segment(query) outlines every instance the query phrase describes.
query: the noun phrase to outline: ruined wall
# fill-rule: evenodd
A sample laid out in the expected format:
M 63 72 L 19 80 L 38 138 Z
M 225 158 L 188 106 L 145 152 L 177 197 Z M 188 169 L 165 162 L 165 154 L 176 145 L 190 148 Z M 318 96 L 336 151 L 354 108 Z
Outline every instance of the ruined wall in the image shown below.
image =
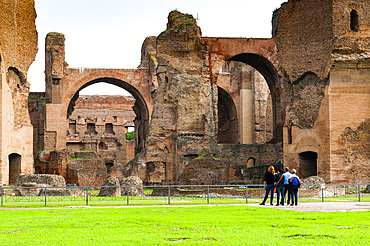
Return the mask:
M 80 90 L 90 85 L 101 82 L 109 83 L 120 87 L 126 90 L 136 99 L 137 105 L 134 110 L 137 115 L 137 120 L 135 126 L 140 134 L 141 138 L 137 142 L 137 148 L 142 148 L 145 138 L 145 134 L 142 134 L 147 130 L 152 109 L 151 96 L 150 71 L 148 67 L 143 66 L 136 69 L 120 69 L 98 68 L 69 68 L 65 60 L 65 39 L 63 34 L 52 32 L 46 36 L 45 55 L 46 93 L 45 91 L 46 110 L 45 129 L 44 144 L 47 151 L 66 149 L 66 135 L 65 133 L 68 129 L 67 116 L 71 114 L 75 105 Z
M 101 186 L 109 177 L 107 167 L 102 159 L 92 151 L 81 151 L 77 152 L 59 151 L 53 151 L 49 153 L 45 152 L 39 154 L 35 164 L 36 173 L 41 174 L 56 174 L 61 176 L 65 179 L 67 184 L 81 186 Z
M 71 118 L 72 127 L 68 127 L 66 117 L 71 111 L 79 89 L 112 76 L 111 83 L 119 85 L 124 81 L 122 88 L 131 88 L 137 101 L 133 109 L 137 116 L 134 122 L 135 127 L 142 129 L 135 134 L 136 152 L 142 151 L 130 163 L 112 168 L 116 176 L 122 177 L 136 175 L 149 184 L 175 184 L 186 170 L 186 166 L 205 152 L 215 153 L 225 158 L 230 158 L 240 166 L 250 167 L 277 163 L 284 159 L 284 165 L 298 170 L 298 174 L 303 176 L 317 174 L 329 182 L 368 182 L 367 168 L 369 163 L 367 130 L 370 113 L 369 66 L 369 45 L 370 7 L 368 1 L 332 0 L 290 0 L 273 14 L 273 39 L 202 38 L 200 29 L 192 16 L 175 11 L 169 14 L 167 29 L 157 37 L 147 37 L 142 48 L 142 61 L 138 70 L 70 69 L 64 61 L 64 36 L 52 32 L 47 39 L 46 75 L 47 79 L 46 100 L 49 104 L 46 109 L 45 146 L 51 149 L 65 148 L 67 142 L 65 132 L 69 131 L 71 136 L 77 132 L 87 132 L 89 141 L 84 142 L 92 149 L 100 149 L 95 137 L 104 131 L 100 122 L 85 118 L 80 123 L 78 118 Z M 265 80 L 253 70 L 242 69 L 234 74 L 219 73 L 222 66 L 229 60 L 246 63 L 258 70 Z M 20 85 L 20 91 L 9 95 L 8 100 L 23 97 L 22 77 L 15 71 L 10 73 L 10 85 Z M 251 145 L 217 145 L 217 141 L 227 143 L 247 143 Z M 284 155 L 280 144 L 252 145 L 265 142 L 281 143 L 283 139 Z M 145 139 L 149 122 L 149 115 L 153 116 L 146 141 Z M 100 146 L 106 150 L 114 144 Z M 12 108 L 23 109 L 15 103 Z
M 226 158 L 234 163 L 238 163 L 240 165 L 244 165 L 245 168 L 248 167 L 248 163 L 251 158 L 254 161 L 252 166 L 271 165 L 277 163 L 281 163 L 283 159 L 283 150 L 281 144 L 223 144 L 219 144 L 219 154 L 220 158 Z
M 332 170 L 330 164 L 330 130 L 329 112 L 330 114 L 329 105 L 329 98 L 328 94 L 329 88 L 326 88 L 325 92 L 325 96 L 322 101 L 318 118 L 311 129 L 306 129 L 298 125 L 292 125 L 291 127 L 285 126 L 284 129 L 284 166 L 293 169 L 293 168 L 297 170 L 298 174 L 302 176 L 306 172 L 301 167 L 299 153 L 314 152 L 318 154 L 316 162 L 316 175 L 322 177 L 326 182 L 330 182 Z
M 16 176 L 20 173 L 33 173 L 32 144 L 32 128 L 29 117 L 27 103 L 29 88 L 29 84 L 27 81 L 27 71 L 34 59 L 37 51 L 37 33 L 35 25 L 35 21 L 36 15 L 34 7 L 34 1 L 25 0 L 23 1 L 5 0 L 0 3 L 1 10 L 0 15 L 1 22 L 0 31 L 1 75 L 0 84 L 1 88 L 0 99 L 1 104 L 0 111 L 1 120 L 0 123 L 0 153 L 1 162 L 0 167 L 0 184 L 9 184 L 9 176 Z M 16 169 L 12 168 L 13 165 L 19 166 Z
M 274 34 L 277 41 L 279 63 L 285 74 L 286 82 L 285 86 L 287 106 L 284 133 L 284 166 L 297 169 L 299 174 L 305 171 L 300 168 L 299 154 L 306 152 L 314 152 L 318 154 L 317 169 L 318 175 L 323 176 L 328 183 L 330 179 L 330 159 L 328 154 L 330 150 L 328 135 L 329 129 L 328 109 L 329 105 L 328 100 L 325 101 L 325 92 L 329 82 L 328 76 L 331 62 L 330 54 L 333 47 L 333 29 L 332 6 L 331 1 L 324 0 L 304 1 L 290 0 L 274 13 L 276 20 L 276 27 Z
M 368 122 L 370 118 L 370 84 L 368 79 L 370 75 L 370 61 L 368 58 L 364 59 L 351 59 L 339 60 L 334 61 L 335 66 L 331 69 L 330 84 L 330 108 L 331 112 L 330 116 L 331 126 L 330 130 L 331 140 L 330 145 L 331 149 L 332 177 L 333 182 L 370 182 L 368 174 L 370 160 L 368 154 L 369 139 L 365 136 L 368 129 Z
M 359 133 L 359 137 L 352 137 L 358 135 L 357 130 L 366 128 L 366 120 L 369 119 L 370 105 L 368 76 L 369 62 L 369 31 L 370 22 L 368 16 L 370 6 L 367 1 L 326 1 L 322 0 L 312 1 L 300 1 L 292 0 L 284 4 L 280 10 L 275 13 L 276 28 L 274 32 L 278 45 L 279 51 L 278 55 L 280 63 L 287 76 L 287 96 L 288 102 L 286 124 L 284 132 L 284 165 L 294 167 L 299 170 L 305 161 L 301 154 L 312 152 L 317 153 L 317 174 L 324 178 L 326 182 L 368 182 L 368 176 L 363 174 L 368 167 L 369 160 L 366 154 L 366 148 L 355 147 L 360 145 L 367 146 L 367 139 Z
M 330 67 L 330 56 L 333 45 L 333 31 L 332 8 L 331 1 L 324 0 L 304 1 L 291 0 L 287 3 L 283 4 L 281 9 L 274 14 L 278 14 L 277 23 L 277 29 L 275 35 L 277 42 L 279 63 L 285 73 L 286 81 L 286 92 L 287 108 L 285 124 L 289 126 L 296 124 L 306 128 L 312 127 L 318 116 L 319 111 L 324 94 L 325 86 L 328 85 L 328 75 Z M 305 108 L 310 108 L 309 112 Z
M 270 141 L 273 137 L 273 116 L 272 99 L 268 85 L 263 76 L 254 68 L 241 62 L 227 61 L 222 68 L 222 71 L 219 75 L 217 81 L 217 85 L 229 92 L 228 94 L 232 99 L 237 112 L 235 116 L 231 115 L 232 110 L 225 107 L 222 108 L 218 107 L 218 116 L 219 120 L 218 135 L 218 142 L 221 143 L 262 144 Z M 252 89 L 251 100 L 252 104 L 248 104 L 241 95 L 241 91 L 248 88 Z M 237 141 L 226 141 L 220 138 L 220 132 L 222 131 L 223 137 L 227 139 L 235 137 L 232 131 L 233 127 L 237 132 Z M 228 121 L 220 125 L 220 117 L 222 121 L 223 111 L 227 111 L 230 115 Z M 226 132 L 223 126 L 227 123 L 229 127 Z M 218 99 L 220 103 L 221 96 L 219 91 Z M 246 118 L 246 114 L 250 114 L 250 118 Z
M 112 165 L 116 163 L 125 164 L 133 158 L 134 144 L 128 144 L 135 140 L 126 140 L 125 136 L 128 131 L 128 127 L 134 127 L 134 120 L 136 116 L 133 110 L 135 99 L 131 96 L 80 96 L 75 103 L 74 110 L 68 118 L 69 128 L 67 132 L 67 142 L 66 147 L 68 151 L 72 151 L 91 150 L 98 154 L 105 163 L 111 163 Z
M 154 104 L 152 118 L 146 143 L 146 148 L 135 162 L 139 165 L 143 162 L 148 166 L 153 166 L 143 178 L 149 183 L 157 183 L 163 181 L 167 183 L 177 183 L 179 178 L 178 174 L 182 171 L 185 155 L 192 155 L 197 156 L 209 150 L 217 148 L 216 141 L 215 115 L 217 106 L 217 88 L 211 84 L 207 75 L 208 67 L 204 64 L 206 49 L 202 41 L 200 29 L 192 16 L 175 11 L 169 13 L 167 29 L 157 37 L 156 59 L 158 63 L 156 72 L 158 84 L 158 88 L 153 95 Z M 157 176 L 157 168 L 161 174 Z
M 370 178 L 368 172 L 370 163 L 369 152 L 369 141 L 367 133 L 369 131 L 368 122 L 370 118 L 370 85 L 369 79 L 370 67 L 370 40 L 369 36 L 370 30 L 370 2 L 361 0 L 357 1 L 352 1 L 348 0 L 342 1 L 335 0 L 333 3 L 333 17 L 335 26 L 334 30 L 336 37 L 332 54 L 332 65 L 330 75 L 330 90 L 331 128 L 330 132 L 331 136 L 331 159 L 333 172 L 332 177 L 333 182 L 370 182 Z
M 212 153 L 204 157 L 199 157 L 193 160 L 186 165 L 186 169 L 180 174 L 180 178 L 179 182 L 182 184 L 199 185 L 225 185 L 229 184 L 234 181 L 242 180 L 242 174 L 238 166 L 234 164 L 229 160 L 220 158 L 212 157 Z
M 206 185 L 229 184 L 259 184 L 263 182 L 263 178 L 268 166 L 273 165 L 277 168 L 282 168 L 283 153 L 281 144 L 247 144 L 219 144 L 219 156 L 216 156 L 217 153 L 209 153 L 191 160 L 188 160 L 182 173 L 179 173 L 180 178 L 179 183 L 182 184 Z
M 286 3 L 283 3 L 279 11 L 274 13 L 279 16 L 277 20 L 277 29 L 275 35 L 277 42 L 279 63 L 286 73 L 287 77 L 292 84 L 308 71 L 316 74 L 321 79 L 326 79 L 330 68 L 330 56 L 333 45 L 333 18 L 332 14 L 333 10 L 332 1 L 324 0 L 290 0 Z
M 34 159 L 35 159 L 38 153 L 44 149 L 44 135 L 45 113 L 45 93 L 43 92 L 30 92 L 28 99 L 28 107 L 31 123 L 33 127 L 33 155 Z

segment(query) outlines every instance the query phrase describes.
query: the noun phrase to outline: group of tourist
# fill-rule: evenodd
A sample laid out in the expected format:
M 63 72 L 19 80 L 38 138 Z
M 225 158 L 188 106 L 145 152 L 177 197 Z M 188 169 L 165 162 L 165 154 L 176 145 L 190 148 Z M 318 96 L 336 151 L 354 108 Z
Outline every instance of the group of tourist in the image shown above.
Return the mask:
M 277 194 L 277 202 L 276 206 L 282 205 L 283 207 L 286 194 L 288 194 L 287 201 L 286 205 L 298 205 L 298 190 L 301 184 L 302 183 L 300 179 L 296 174 L 296 170 L 294 169 L 290 172 L 288 166 L 284 170 L 280 169 L 275 173 L 275 168 L 272 166 L 270 166 L 264 177 L 264 181 L 265 193 L 264 199 L 260 205 L 265 205 L 265 203 L 268 198 L 269 193 L 271 194 L 270 201 L 270 205 L 273 205 L 274 192 L 278 193 Z

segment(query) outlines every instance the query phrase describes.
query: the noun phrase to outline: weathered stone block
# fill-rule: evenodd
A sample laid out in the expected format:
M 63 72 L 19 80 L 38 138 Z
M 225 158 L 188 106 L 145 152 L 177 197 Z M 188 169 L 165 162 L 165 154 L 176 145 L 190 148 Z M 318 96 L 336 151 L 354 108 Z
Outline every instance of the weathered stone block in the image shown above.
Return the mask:
M 104 197 L 121 196 L 121 191 L 119 185 L 120 187 L 120 182 L 117 178 L 111 177 L 110 177 L 104 182 L 103 186 L 114 186 L 112 187 L 102 187 L 98 195 L 100 197 Z

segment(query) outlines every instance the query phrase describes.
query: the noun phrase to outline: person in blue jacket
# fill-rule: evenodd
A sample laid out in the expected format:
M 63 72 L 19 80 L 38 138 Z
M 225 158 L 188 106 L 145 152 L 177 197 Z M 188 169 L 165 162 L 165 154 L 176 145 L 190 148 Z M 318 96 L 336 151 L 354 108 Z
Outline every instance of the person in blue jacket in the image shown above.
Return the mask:
M 293 168 L 291 172 L 292 174 L 290 178 L 289 177 L 289 181 L 291 192 L 291 198 L 292 200 L 290 205 L 292 206 L 295 205 L 297 206 L 298 204 L 298 190 L 300 187 L 300 186 L 302 183 L 298 176 L 296 174 L 296 170 L 294 169 Z

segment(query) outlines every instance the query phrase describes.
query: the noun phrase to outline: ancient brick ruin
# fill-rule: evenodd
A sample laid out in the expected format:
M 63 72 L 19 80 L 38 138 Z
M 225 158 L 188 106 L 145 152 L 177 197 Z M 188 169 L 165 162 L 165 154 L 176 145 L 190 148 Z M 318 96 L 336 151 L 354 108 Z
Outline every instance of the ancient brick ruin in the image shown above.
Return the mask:
M 134 98 L 130 96 L 80 96 L 75 102 L 74 109 L 68 117 L 68 126 L 65 152 L 52 152 L 52 156 L 47 152 L 43 152 L 44 146 L 44 125 L 45 112 L 44 107 L 45 93 L 30 93 L 29 98 L 29 105 L 31 121 L 34 126 L 34 153 L 37 153 L 35 164 L 35 173 L 40 174 L 50 174 L 57 173 L 65 178 L 67 184 L 90 185 L 100 185 L 106 180 L 102 179 L 97 176 L 107 177 L 113 165 L 121 165 L 125 164 L 135 156 L 135 140 L 126 140 L 125 136 L 128 131 L 129 127 L 133 128 L 136 115 L 133 110 L 135 102 Z M 103 170 L 99 175 L 95 173 L 95 169 Z M 88 181 L 92 175 L 94 177 L 93 182 Z M 82 178 L 87 175 L 88 177 Z
M 18 174 L 37 172 L 63 175 L 67 182 L 82 185 L 101 184 L 110 176 L 120 179 L 136 175 L 146 184 L 172 184 L 189 183 L 193 184 L 240 183 L 258 182 L 266 165 L 285 166 L 296 169 L 302 178 L 318 175 L 328 182 L 338 183 L 355 182 L 370 182 L 369 166 L 370 140 L 369 136 L 370 116 L 370 83 L 367 76 L 370 71 L 370 40 L 368 36 L 370 21 L 370 3 L 358 0 L 289 0 L 272 14 L 272 39 L 204 37 L 193 16 L 174 11 L 169 14 L 167 28 L 160 35 L 146 38 L 142 45 L 140 65 L 136 69 L 70 68 L 65 58 L 65 38 L 63 34 L 52 32 L 46 36 L 45 93 L 30 93 L 28 103 L 29 119 L 27 109 L 28 85 L 26 81 L 27 70 L 36 53 L 36 35 L 33 4 L 20 4 L 17 11 L 28 13 L 20 24 L 6 17 L 14 14 L 14 8 L 1 14 L 5 22 L 2 33 L 11 33 L 15 24 L 25 30 L 17 44 L 24 43 L 15 50 L 13 37 L 1 36 L 2 72 L 1 170 L 0 179 L 3 184 L 11 183 Z M 124 88 L 132 94 L 133 100 L 104 97 L 79 97 L 79 90 L 99 82 L 105 82 Z M 135 140 L 130 142 L 123 139 L 129 125 L 135 127 Z M 32 155 L 36 161 L 32 166 Z
M 36 13 L 34 7 L 34 1 L 28 0 L 21 1 L 7 0 L 0 1 L 0 17 L 1 21 L 0 32 L 0 63 L 1 71 L 0 84 L 1 88 L 0 99 L 0 160 L 0 184 L 15 184 L 17 178 L 20 173 L 33 173 L 33 149 L 32 127 L 27 108 L 27 101 L 30 84 L 27 81 L 27 72 L 29 67 L 34 60 L 37 52 L 37 33 L 35 23 Z

